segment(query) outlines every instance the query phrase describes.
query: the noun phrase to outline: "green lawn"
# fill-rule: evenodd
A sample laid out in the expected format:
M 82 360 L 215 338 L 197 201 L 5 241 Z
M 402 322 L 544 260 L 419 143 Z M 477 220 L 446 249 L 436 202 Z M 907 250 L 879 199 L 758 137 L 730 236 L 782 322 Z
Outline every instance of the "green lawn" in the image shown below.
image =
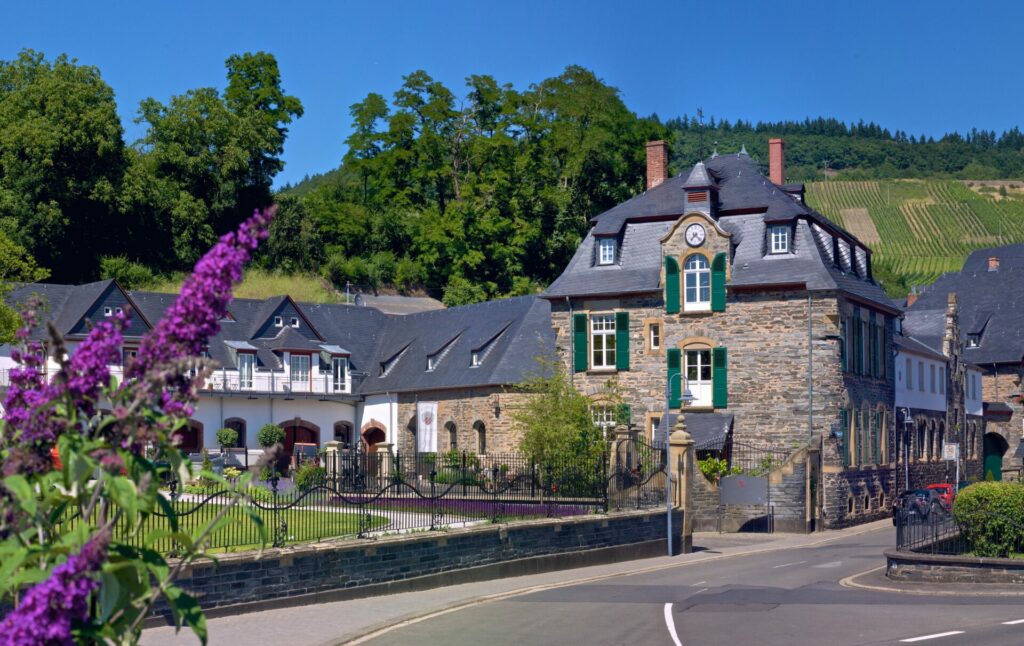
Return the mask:
M 274 528 L 279 526 L 281 519 L 285 521 L 285 545 L 348 536 L 355 536 L 358 532 L 359 514 L 338 512 L 328 509 L 315 510 L 294 508 L 281 511 L 276 517 L 270 512 L 259 510 L 267 529 L 267 548 L 272 543 Z M 234 507 L 228 511 L 229 523 L 212 534 L 210 542 L 210 551 L 219 552 L 258 549 L 262 544 L 259 529 L 244 510 L 238 507 Z M 206 504 L 201 507 L 185 502 L 178 502 L 179 529 L 194 536 L 221 511 L 222 505 Z M 161 516 L 151 516 L 143 531 L 148 532 L 170 529 L 169 519 Z M 381 516 L 370 516 L 369 530 L 379 529 L 387 524 L 388 520 Z M 154 547 L 163 552 L 171 551 L 174 546 L 171 540 L 166 538 L 158 541 Z M 183 513 L 192 509 L 197 509 L 190 513 Z
M 327 288 L 320 277 L 312 274 L 283 274 L 250 267 L 244 273 L 243 282 L 235 288 L 234 294 L 236 298 L 266 299 L 272 296 L 289 294 L 295 301 L 317 303 L 342 303 L 343 297 Z M 145 287 L 144 290 L 168 293 L 176 293 L 180 291 L 183 276 L 175 276 Z

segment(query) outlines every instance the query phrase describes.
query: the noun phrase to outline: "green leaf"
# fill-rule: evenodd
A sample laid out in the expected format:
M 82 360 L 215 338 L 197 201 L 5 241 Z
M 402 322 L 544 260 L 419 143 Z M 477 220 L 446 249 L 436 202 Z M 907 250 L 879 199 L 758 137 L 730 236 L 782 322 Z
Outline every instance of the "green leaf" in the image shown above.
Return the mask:
M 38 507 L 38 502 L 30 484 L 24 476 L 16 474 L 5 478 L 4 483 L 7 489 L 14 495 L 22 509 L 34 516 Z
M 171 585 L 165 592 L 175 620 L 176 627 L 180 628 L 186 625 L 190 627 L 201 643 L 205 646 L 208 636 L 205 617 L 197 600 L 176 586 Z

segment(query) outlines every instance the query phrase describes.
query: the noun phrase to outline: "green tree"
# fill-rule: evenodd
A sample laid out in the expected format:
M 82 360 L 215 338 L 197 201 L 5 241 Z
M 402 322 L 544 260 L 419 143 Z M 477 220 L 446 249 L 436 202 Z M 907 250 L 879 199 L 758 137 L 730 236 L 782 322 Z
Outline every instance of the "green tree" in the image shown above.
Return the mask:
M 603 432 L 594 422 L 591 409 L 592 401 L 576 389 L 570 381 L 562 363 L 554 358 L 537 357 L 539 369 L 536 375 L 520 386 L 520 390 L 529 395 L 524 405 L 512 415 L 522 434 L 520 449 L 538 463 L 578 459 L 594 459 L 604 451 Z
M 103 81 L 97 68 L 81 65 L 64 54 L 48 62 L 42 53 L 25 50 L 13 61 L 0 61 L 0 227 L 44 266 L 51 268 L 57 281 L 73 281 L 94 277 L 99 254 L 117 244 L 108 233 L 122 225 L 115 218 L 116 195 L 126 163 L 123 135 L 112 88 Z

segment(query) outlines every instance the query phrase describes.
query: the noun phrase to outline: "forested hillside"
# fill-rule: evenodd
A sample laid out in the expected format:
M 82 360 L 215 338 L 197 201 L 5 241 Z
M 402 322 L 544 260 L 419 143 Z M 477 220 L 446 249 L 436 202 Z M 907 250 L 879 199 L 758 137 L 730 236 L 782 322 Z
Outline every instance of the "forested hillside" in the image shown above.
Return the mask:
M 113 91 L 97 68 L 26 50 L 16 60 L 0 61 L 0 279 L 81 282 L 113 276 L 128 287 L 172 285 L 220 233 L 232 228 L 256 207 L 276 200 L 280 212 L 255 262 L 264 271 L 284 275 L 278 286 L 297 276 L 327 298 L 350 283 L 360 288 L 429 293 L 453 304 L 536 291 L 554 279 L 569 260 L 592 216 L 644 189 L 645 141 L 664 138 L 671 144 L 673 172 L 682 172 L 703 154 L 735 152 L 742 146 L 764 164 L 769 137 L 785 137 L 789 181 L 810 181 L 809 201 L 875 246 L 878 273 L 894 293 L 955 267 L 972 247 L 1024 239 L 1024 200 L 1015 186 L 972 187 L 953 181 L 1024 178 L 1024 135 L 1016 128 L 1001 134 L 978 130 L 934 139 L 861 123 L 847 125 L 827 117 L 774 124 L 636 116 L 618 91 L 585 68 L 570 66 L 558 75 L 519 89 L 488 76 L 468 75 L 463 87 L 449 88 L 420 70 L 408 74 L 389 96 L 372 93 L 349 108 L 350 137 L 338 144 L 339 167 L 273 194 L 271 186 L 280 169 L 290 123 L 304 113 L 300 98 L 287 94 L 274 57 L 264 52 L 233 55 L 226 62 L 224 88 L 197 88 L 180 95 L 140 102 L 136 119 L 145 129 L 139 141 L 126 142 Z M 900 177 L 943 181 L 903 182 Z

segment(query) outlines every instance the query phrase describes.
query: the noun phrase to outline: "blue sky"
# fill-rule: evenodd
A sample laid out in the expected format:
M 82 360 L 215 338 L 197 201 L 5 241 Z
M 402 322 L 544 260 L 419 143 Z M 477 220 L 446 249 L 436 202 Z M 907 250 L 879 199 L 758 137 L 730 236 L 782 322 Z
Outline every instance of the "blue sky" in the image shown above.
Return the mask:
M 338 166 L 349 130 L 348 106 L 374 91 L 390 97 L 407 73 L 422 68 L 460 94 L 465 76 L 484 73 L 521 88 L 558 73 L 568 64 L 584 65 L 621 91 L 626 104 L 638 114 L 681 115 L 702 106 L 706 115 L 755 121 L 830 116 L 845 120 L 873 120 L 888 128 L 932 135 L 975 127 L 1000 131 L 1022 123 L 1020 106 L 1024 105 L 1020 40 L 1024 4 L 1005 2 L 797 2 L 701 2 L 528 1 L 503 3 L 478 1 L 270 2 L 51 2 L 40 0 L 5 5 L 0 59 L 12 59 L 21 48 L 34 48 L 52 56 L 64 52 L 98 68 L 115 92 L 131 141 L 141 134 L 131 122 L 141 99 L 151 96 L 163 101 L 190 88 L 225 85 L 223 61 L 234 52 L 264 50 L 274 53 L 281 66 L 285 90 L 301 98 L 307 114 L 292 125 L 278 185 Z

